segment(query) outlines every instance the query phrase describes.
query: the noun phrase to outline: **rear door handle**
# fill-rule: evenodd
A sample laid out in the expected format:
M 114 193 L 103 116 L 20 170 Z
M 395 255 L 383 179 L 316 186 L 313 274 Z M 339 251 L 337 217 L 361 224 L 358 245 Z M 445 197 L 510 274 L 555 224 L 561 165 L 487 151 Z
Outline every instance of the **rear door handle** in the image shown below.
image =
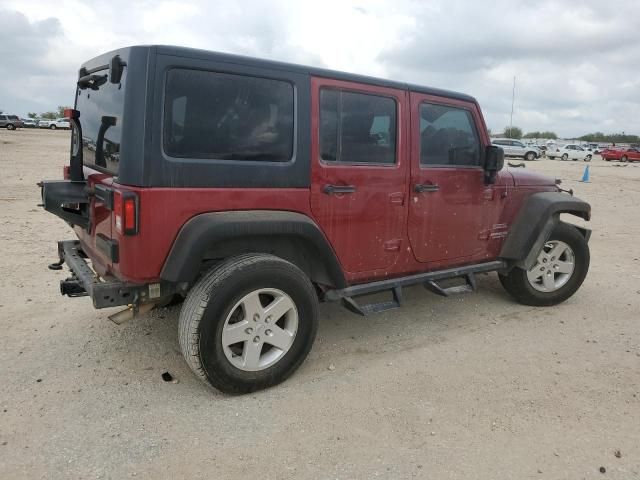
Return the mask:
M 353 193 L 356 191 L 356 187 L 351 185 L 325 185 L 323 188 L 323 193 L 330 195 L 333 194 L 338 194 Z
M 438 191 L 440 187 L 436 184 L 416 184 L 414 187 L 414 191 L 417 193 L 434 192 Z

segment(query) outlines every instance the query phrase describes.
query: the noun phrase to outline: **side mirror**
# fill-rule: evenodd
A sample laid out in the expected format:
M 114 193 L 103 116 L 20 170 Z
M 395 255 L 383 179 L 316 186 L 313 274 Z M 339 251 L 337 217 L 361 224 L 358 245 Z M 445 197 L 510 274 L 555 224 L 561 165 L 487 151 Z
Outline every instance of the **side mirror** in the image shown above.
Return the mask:
M 504 166 L 504 152 L 502 148 L 491 144 L 490 146 L 486 147 L 484 168 L 485 174 L 485 184 L 489 185 L 495 183 L 497 172 L 501 170 Z

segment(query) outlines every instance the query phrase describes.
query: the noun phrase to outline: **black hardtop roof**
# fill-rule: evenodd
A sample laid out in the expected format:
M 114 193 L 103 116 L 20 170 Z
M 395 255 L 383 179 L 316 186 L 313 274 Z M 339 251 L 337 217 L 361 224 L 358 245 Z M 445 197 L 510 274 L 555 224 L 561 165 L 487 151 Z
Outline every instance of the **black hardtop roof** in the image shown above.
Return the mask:
M 364 83 L 366 84 L 412 91 L 477 103 L 474 97 L 461 93 L 440 89 L 367 76 L 302 65 L 263 59 L 252 57 L 185 47 L 162 45 L 144 45 L 127 47 L 107 54 L 100 55 L 100 59 L 127 49 L 155 49 L 158 54 L 236 64 L 261 68 L 266 68 L 306 74 L 339 80 Z M 86 63 L 93 63 L 93 60 Z

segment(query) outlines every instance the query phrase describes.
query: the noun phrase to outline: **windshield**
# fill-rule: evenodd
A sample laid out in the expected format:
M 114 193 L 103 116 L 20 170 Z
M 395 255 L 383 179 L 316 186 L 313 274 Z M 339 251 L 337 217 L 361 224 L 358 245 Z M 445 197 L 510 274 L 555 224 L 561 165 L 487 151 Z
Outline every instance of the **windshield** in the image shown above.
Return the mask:
M 91 87 L 77 88 L 76 108 L 80 113 L 80 122 L 82 130 L 83 160 L 84 164 L 112 174 L 117 176 L 119 167 L 122 120 L 124 101 L 124 86 L 126 78 L 126 68 L 120 83 L 114 84 L 107 82 Z M 108 73 L 105 68 L 104 73 Z

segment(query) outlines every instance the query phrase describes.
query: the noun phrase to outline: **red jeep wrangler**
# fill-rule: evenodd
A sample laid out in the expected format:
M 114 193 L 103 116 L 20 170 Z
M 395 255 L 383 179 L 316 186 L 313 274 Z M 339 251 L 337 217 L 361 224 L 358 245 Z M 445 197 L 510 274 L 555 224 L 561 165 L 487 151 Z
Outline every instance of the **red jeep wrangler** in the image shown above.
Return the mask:
M 443 296 L 475 290 L 474 274 L 496 271 L 507 292 L 526 305 L 554 305 L 569 298 L 581 286 L 589 267 L 588 230 L 559 221 L 562 212 L 590 219 L 590 205 L 560 190 L 553 179 L 521 170 L 503 171 L 503 150 L 492 145 L 477 101 L 467 95 L 386 80 L 231 55 L 168 46 L 140 46 L 118 50 L 90 60 L 80 68 L 74 109 L 67 112 L 73 126 L 70 162 L 63 181 L 42 182 L 44 208 L 72 224 L 79 239 L 58 242 L 59 262 L 50 266 L 59 270 L 66 261 L 72 276 L 61 282 L 62 295 L 91 297 L 96 308 L 128 305 L 128 310 L 113 317 L 117 321 L 178 298 L 186 298 L 179 317 L 179 340 L 184 357 L 197 376 L 224 392 L 243 393 L 278 384 L 293 373 L 309 353 L 317 330 L 318 301 L 339 301 L 360 315 L 400 307 L 402 286 L 420 284 Z M 366 304 L 366 295 L 387 291 L 389 301 Z

